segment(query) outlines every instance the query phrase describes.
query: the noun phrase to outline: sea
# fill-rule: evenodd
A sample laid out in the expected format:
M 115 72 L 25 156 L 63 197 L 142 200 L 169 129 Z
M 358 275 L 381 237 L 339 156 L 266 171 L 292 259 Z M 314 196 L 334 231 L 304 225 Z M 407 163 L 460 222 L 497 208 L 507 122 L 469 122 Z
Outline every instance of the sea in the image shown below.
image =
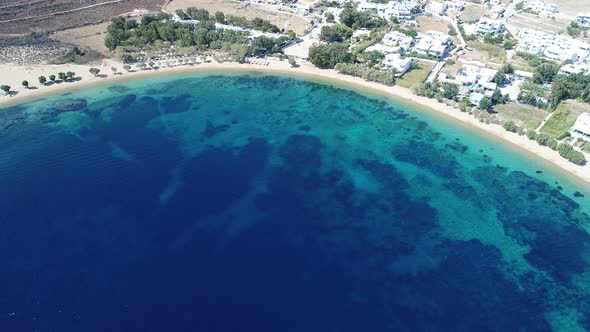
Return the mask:
M 520 149 L 413 104 L 327 82 L 254 72 L 177 74 L 101 84 L 0 109 L 0 332 L 34 331 L 195 331 L 350 332 L 396 331 L 590 331 L 590 186 Z

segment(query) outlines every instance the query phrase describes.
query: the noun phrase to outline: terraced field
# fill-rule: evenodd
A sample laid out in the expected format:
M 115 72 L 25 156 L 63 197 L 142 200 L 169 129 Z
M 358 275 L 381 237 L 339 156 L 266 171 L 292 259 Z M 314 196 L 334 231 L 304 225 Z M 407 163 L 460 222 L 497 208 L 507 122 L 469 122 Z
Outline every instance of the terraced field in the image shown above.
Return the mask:
M 78 26 L 103 22 L 115 16 L 131 12 L 135 9 L 159 10 L 166 0 L 23 0 L 0 0 L 0 35 L 19 35 L 34 32 L 51 32 Z

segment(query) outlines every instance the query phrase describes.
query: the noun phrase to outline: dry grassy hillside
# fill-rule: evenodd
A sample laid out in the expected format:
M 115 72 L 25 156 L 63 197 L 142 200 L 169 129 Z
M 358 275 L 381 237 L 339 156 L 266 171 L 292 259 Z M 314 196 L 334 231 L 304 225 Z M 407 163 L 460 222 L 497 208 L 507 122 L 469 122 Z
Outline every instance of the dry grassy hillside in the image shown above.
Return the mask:
M 78 26 L 103 22 L 114 16 L 130 12 L 136 9 L 160 10 L 166 0 L 41 0 L 0 0 L 0 35 L 19 35 L 34 32 L 52 32 Z

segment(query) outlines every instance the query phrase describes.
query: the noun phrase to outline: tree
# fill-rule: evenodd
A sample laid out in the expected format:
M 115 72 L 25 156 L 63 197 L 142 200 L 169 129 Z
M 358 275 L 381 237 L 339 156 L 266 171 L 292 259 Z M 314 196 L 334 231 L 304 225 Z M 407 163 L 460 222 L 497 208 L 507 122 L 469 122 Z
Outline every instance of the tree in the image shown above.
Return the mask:
M 156 67 L 155 66 L 155 62 L 151 61 L 147 64 L 152 68 Z M 187 60 L 189 59 L 185 59 L 185 63 L 186 61 Z
M 111 67 L 111 70 L 115 76 L 117 73 L 117 68 L 115 67 Z
M 131 67 L 130 65 L 124 65 L 123 68 L 124 70 L 129 71 L 130 71 Z
M 23 87 L 28 88 L 29 86 L 29 82 L 27 80 L 23 80 L 21 84 L 22 84 Z
M 505 74 L 513 74 L 514 72 L 514 66 L 512 64 L 508 63 L 506 64 L 504 64 L 500 70 Z
M 294 58 L 295 57 L 290 56 L 288 59 L 288 61 L 291 67 L 296 67 L 296 62 Z
M 529 138 L 531 140 L 536 140 L 537 134 L 534 129 L 529 129 L 526 134 L 527 138 Z
M 586 162 L 584 155 L 580 152 L 575 150 L 573 147 L 568 144 L 563 143 L 565 144 L 559 144 L 557 148 L 557 150 L 560 155 L 576 165 L 584 165 Z
M 70 71 L 69 70 L 66 74 L 66 77 L 70 80 L 74 78 L 75 74 L 74 72 Z
M 457 36 L 457 32 L 455 28 L 452 24 L 450 24 L 448 25 L 449 31 L 448 35 L 449 34 L 451 36 Z
M 95 76 L 95 77 L 100 73 L 100 69 L 98 68 L 93 67 L 89 69 L 89 72 Z
M 349 51 L 347 45 L 342 43 L 332 43 L 334 44 L 323 45 L 319 45 L 315 44 L 310 47 L 309 52 L 309 59 L 311 63 L 320 68 L 333 68 L 336 64 L 341 63 L 348 63 L 352 62 L 352 55 Z
M 56 80 L 56 76 L 52 74 L 53 75 L 49 75 L 49 79 L 53 82 Z
M 276 45 L 274 40 L 268 37 L 264 36 L 260 36 L 253 39 L 251 42 L 249 50 L 249 54 L 257 56 L 273 51 L 272 52 L 276 51 L 275 47 Z
M 470 101 L 468 97 L 465 97 L 461 99 L 459 103 L 459 109 L 464 112 L 465 112 L 470 105 L 471 105 Z
M 144 63 L 139 63 L 135 65 L 137 66 L 136 67 L 140 69 L 141 70 L 145 69 L 146 68 L 146 64 Z
M 537 142 L 539 144 L 543 146 L 547 146 L 550 140 L 549 136 L 545 134 L 541 133 L 537 135 L 535 139 Z
M 44 76 L 39 76 L 38 78 L 38 82 L 41 84 L 45 84 L 47 82 L 47 78 Z
M 219 11 L 218 11 L 216 12 L 215 13 L 215 20 L 220 23 L 224 23 L 225 21 L 225 16 L 223 12 Z
M 536 67 L 535 72 L 533 76 L 533 82 L 538 84 L 542 84 L 546 82 L 552 82 L 554 78 L 557 74 L 559 70 L 560 66 L 556 64 L 545 62 Z
M 63 72 L 59 72 L 58 74 L 58 78 L 61 80 L 65 80 L 67 77 L 65 73 Z
M 335 19 L 334 15 L 330 12 L 326 12 L 325 14 L 326 22 L 331 23 L 333 23 Z
M 450 100 L 454 100 L 458 95 L 459 91 L 459 87 L 457 84 L 444 82 L 446 83 L 442 83 L 443 95 L 443 97 Z
M 184 12 L 185 11 L 181 9 L 177 9 L 175 12 L 175 13 L 179 18 L 183 20 L 188 19 L 189 19 L 188 15 Z
M 514 132 L 514 133 L 518 132 L 518 126 L 511 120 L 507 120 L 509 121 L 504 122 L 503 126 L 507 131 Z
M 505 103 L 505 99 L 500 90 L 499 89 L 495 89 L 491 97 L 492 104 L 494 105 L 498 104 Z
M 11 88 L 10 86 L 6 85 L 2 85 L 0 86 L 0 90 L 1 90 L 6 94 L 8 94 Z
M 402 32 L 405 32 L 403 33 L 410 37 L 416 37 L 418 33 L 417 32 L 415 29 L 409 29 Z
M 506 79 L 506 74 L 500 70 L 501 71 L 497 71 L 492 80 L 492 81 L 498 85 L 504 84 L 503 83 Z
M 350 38 L 353 34 L 353 30 L 344 25 L 340 24 L 336 24 L 332 26 L 323 26 L 321 30 L 320 36 L 320 40 L 328 42 L 340 42 Z
M 364 52 L 362 53 L 362 57 L 369 66 L 372 66 L 383 59 L 385 55 L 381 52 L 377 51 L 370 51 L 368 52 Z
M 508 39 L 504 41 L 503 48 L 506 50 L 510 50 L 514 48 L 515 44 L 515 43 L 512 39 Z
M 488 98 L 483 98 L 480 100 L 479 107 L 482 110 L 489 111 L 491 110 L 493 105 L 491 100 Z

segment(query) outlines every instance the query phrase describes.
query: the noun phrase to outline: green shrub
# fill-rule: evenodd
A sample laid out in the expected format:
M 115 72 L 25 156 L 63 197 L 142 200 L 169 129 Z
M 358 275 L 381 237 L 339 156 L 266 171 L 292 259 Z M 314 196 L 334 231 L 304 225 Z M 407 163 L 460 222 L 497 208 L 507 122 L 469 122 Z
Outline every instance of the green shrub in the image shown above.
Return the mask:
M 514 132 L 514 133 L 518 132 L 519 128 L 512 120 L 507 120 L 509 121 L 504 122 L 503 126 L 507 131 Z
M 557 150 L 560 155 L 576 165 L 584 165 L 586 162 L 584 155 L 580 152 L 575 150 L 573 147 L 568 144 L 559 144 L 557 148 Z
M 367 80 L 376 82 L 387 85 L 393 85 L 395 82 L 395 70 L 384 70 L 374 69 L 367 66 L 368 65 L 360 64 L 339 63 L 334 67 L 339 73 L 363 78 Z

